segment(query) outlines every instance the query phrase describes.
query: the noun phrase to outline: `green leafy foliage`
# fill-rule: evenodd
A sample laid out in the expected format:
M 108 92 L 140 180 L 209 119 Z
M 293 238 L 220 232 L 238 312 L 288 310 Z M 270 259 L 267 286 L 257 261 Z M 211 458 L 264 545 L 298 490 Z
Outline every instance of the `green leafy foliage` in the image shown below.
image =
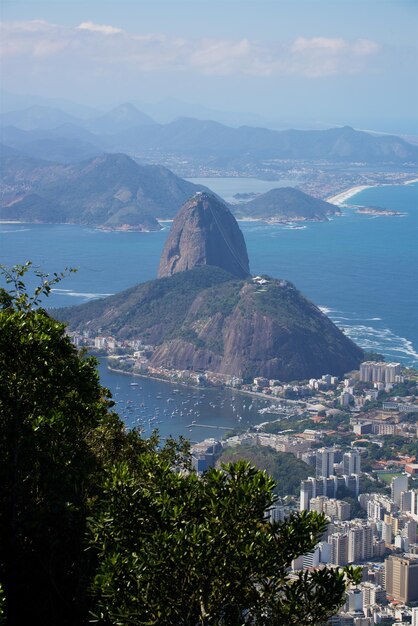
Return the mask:
M 90 520 L 91 544 L 97 552 L 98 569 L 93 584 L 95 607 L 93 613 L 96 620 L 104 624 L 163 624 L 167 626 L 178 626 L 256 624 L 263 625 L 318 624 L 337 610 L 344 596 L 346 582 L 344 573 L 328 570 L 304 574 L 294 581 L 289 578 L 287 571 L 294 557 L 312 550 L 326 525 L 323 515 L 302 512 L 283 522 L 271 525 L 265 518 L 265 510 L 274 500 L 272 479 L 245 462 L 224 465 L 221 469 L 211 469 L 200 478 L 195 475 L 174 473 L 167 463 L 152 455 L 143 457 L 134 473 L 125 462 L 112 469 L 105 483 L 104 495 Z
M 79 596 L 84 577 L 84 549 L 85 515 L 88 498 L 95 490 L 95 476 L 100 464 L 99 455 L 94 454 L 92 447 L 97 431 L 106 428 L 120 430 L 116 417 L 109 413 L 108 393 L 100 387 L 95 360 L 80 356 L 65 334 L 63 325 L 49 317 L 42 309 L 31 309 L 32 305 L 38 303 L 39 290 L 29 297 L 20 279 L 28 266 L 19 266 L 12 281 L 14 288 L 0 313 L 0 576 L 4 585 L 8 610 L 13 615 L 32 621 L 29 616 L 36 613 L 36 606 L 42 607 L 45 622 L 53 623 L 60 618 L 62 623 L 70 623 L 83 603 Z M 58 606 L 68 608 L 67 618 L 59 614 Z M 50 284 L 42 283 L 42 292 L 49 293 Z
M 59 273 L 55 273 L 51 276 L 35 268 L 33 270 L 36 277 L 40 280 L 39 284 L 35 289 L 32 295 L 28 294 L 24 280 L 24 276 L 32 267 L 32 262 L 28 261 L 23 265 L 16 265 L 9 269 L 4 266 L 0 265 L 0 274 L 7 285 L 12 286 L 12 288 L 0 288 L 0 307 L 5 308 L 13 308 L 19 311 L 28 311 L 39 305 L 43 296 L 49 296 L 53 285 L 59 283 L 67 274 L 75 272 L 76 268 L 65 268 L 63 272 Z
M 42 290 L 30 297 L 22 280 L 27 266 L 19 266 L 7 274 L 14 290 L 1 293 L 0 327 L 0 618 L 11 624 L 41 623 L 45 626 L 83 626 L 90 620 L 103 625 L 228 626 L 255 624 L 262 626 L 295 624 L 316 626 L 334 613 L 343 601 L 347 580 L 355 580 L 356 572 L 331 570 L 303 574 L 293 581 L 287 573 L 292 559 L 313 549 L 326 526 L 324 516 L 303 512 L 273 526 L 265 519 L 265 511 L 275 500 L 273 479 L 244 461 L 218 468 L 211 470 L 200 478 L 190 471 L 189 443 L 181 439 L 161 445 L 156 434 L 145 441 L 136 430 L 127 431 L 113 410 L 109 392 L 100 386 L 94 359 L 83 356 L 70 343 L 63 324 L 51 318 L 43 309 L 32 308 L 41 293 L 48 295 L 51 283 L 42 275 Z
M 86 324 L 93 330 L 100 328 L 104 332 L 125 337 L 139 337 L 157 343 L 166 338 L 174 338 L 181 330 L 189 309 L 198 294 L 204 290 L 232 279 L 231 274 L 213 266 L 206 266 L 175 274 L 168 278 L 163 278 L 138 285 L 108 298 L 78 306 L 54 311 L 56 318 L 70 322 L 71 328 L 84 328 Z
M 5 615 L 6 601 L 2 585 L 0 584 L 0 625 L 3 626 L 5 623 Z

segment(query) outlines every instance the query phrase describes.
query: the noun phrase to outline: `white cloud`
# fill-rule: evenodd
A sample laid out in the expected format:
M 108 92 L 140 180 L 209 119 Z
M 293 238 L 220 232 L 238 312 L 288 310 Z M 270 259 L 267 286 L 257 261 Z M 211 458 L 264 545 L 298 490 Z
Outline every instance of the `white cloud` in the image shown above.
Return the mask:
M 27 58 L 35 69 L 40 69 L 36 64 L 47 63 L 51 58 L 65 63 L 67 67 L 78 67 L 80 72 L 91 72 L 105 76 L 123 63 L 125 71 L 130 67 L 136 72 L 190 71 L 204 75 L 221 76 L 236 75 L 269 76 L 292 75 L 314 78 L 327 76 L 360 73 L 367 70 L 369 59 L 380 51 L 380 47 L 376 42 L 366 39 L 351 41 L 340 38 L 315 37 L 311 38 L 299 37 L 290 42 L 263 42 L 246 39 L 218 39 L 178 38 L 156 33 L 130 33 L 114 26 L 85 21 L 73 28 L 47 23 L 43 19 L 23 22 L 8 22 L 3 25 L 2 45 L 0 53 L 4 58 Z
M 90 21 L 86 21 L 81 23 L 77 28 L 79 30 L 83 30 L 102 34 L 106 35 L 110 35 L 119 34 L 123 32 L 123 30 L 109 25 L 96 24 Z
M 201 70 L 205 73 L 212 74 L 227 75 L 239 71 L 252 62 L 253 47 L 247 38 L 239 41 L 217 40 L 204 40 L 199 43 L 191 54 L 189 60 L 190 66 Z
M 357 54 L 366 56 L 371 55 L 376 53 L 380 50 L 380 46 L 376 42 L 366 39 L 360 39 L 353 43 L 353 51 Z
M 292 52 L 299 53 L 309 51 L 322 51 L 336 53 L 347 49 L 348 45 L 342 38 L 331 38 L 319 37 L 309 38 L 299 37 L 292 43 L 291 48 Z

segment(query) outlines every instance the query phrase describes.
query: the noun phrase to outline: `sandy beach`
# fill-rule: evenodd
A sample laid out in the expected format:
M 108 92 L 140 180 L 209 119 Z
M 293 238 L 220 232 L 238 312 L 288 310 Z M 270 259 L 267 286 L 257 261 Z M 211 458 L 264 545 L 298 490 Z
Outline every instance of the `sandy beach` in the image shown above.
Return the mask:
M 414 184 L 418 182 L 418 177 L 410 180 L 391 183 L 386 183 L 366 185 L 360 185 L 352 187 L 344 191 L 329 197 L 325 199 L 326 201 L 339 206 L 343 205 L 348 199 L 360 192 L 364 190 L 372 187 L 396 185 L 409 185 Z
M 332 196 L 325 199 L 329 203 L 340 206 L 344 204 L 348 199 L 360 192 L 366 189 L 378 185 L 358 185 L 360 186 L 355 186 L 348 189 L 344 191 Z

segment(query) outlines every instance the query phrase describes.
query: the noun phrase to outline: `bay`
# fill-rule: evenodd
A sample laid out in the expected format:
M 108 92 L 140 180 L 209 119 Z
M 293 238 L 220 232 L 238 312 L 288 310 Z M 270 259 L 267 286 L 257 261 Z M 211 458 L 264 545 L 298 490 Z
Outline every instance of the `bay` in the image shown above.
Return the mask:
M 194 388 L 127 374 L 121 374 L 108 370 L 104 359 L 100 359 L 99 364 L 100 377 L 102 385 L 111 389 L 117 412 L 123 419 L 129 428 L 139 427 L 147 437 L 157 428 L 162 438 L 184 436 L 193 441 L 200 441 L 208 437 L 214 437 L 218 439 L 235 429 L 246 429 L 250 426 L 276 417 L 270 414 L 259 415 L 258 411 L 270 404 L 270 401 L 255 397 L 228 389 L 222 390 L 207 388 Z
M 306 296 L 325 310 L 334 322 L 365 349 L 382 352 L 388 360 L 395 360 L 407 365 L 418 366 L 418 184 L 370 188 L 350 198 L 342 216 L 325 223 L 306 223 L 296 228 L 282 225 L 268 225 L 262 222 L 240 222 L 247 244 L 252 274 L 264 273 L 292 281 Z M 47 272 L 59 271 L 67 266 L 78 268 L 78 272 L 67 277 L 52 294 L 48 304 L 54 307 L 76 304 L 119 291 L 140 282 L 155 278 L 161 251 L 168 233 L 169 225 L 159 233 L 108 232 L 76 225 L 0 224 L 0 263 L 10 265 L 30 260 Z M 219 436 L 222 432 L 217 426 L 233 427 L 261 420 L 254 402 L 243 406 L 236 398 L 246 398 L 237 393 L 224 404 L 216 391 L 204 391 L 209 399 L 196 406 L 200 414 L 187 413 L 179 418 L 182 404 L 188 397 L 172 395 L 172 386 L 167 383 L 136 378 L 140 385 L 131 387 L 126 376 L 108 371 L 101 363 L 101 381 L 112 390 L 118 403 L 118 408 L 131 426 L 134 409 L 125 412 L 127 399 L 147 405 L 147 410 L 135 416 L 144 422 L 140 425 L 148 432 L 156 425 L 165 436 L 183 434 L 201 439 L 207 436 Z M 405 212 L 403 217 L 377 217 L 355 213 L 357 206 L 377 206 Z M 247 178 L 244 184 L 236 178 L 223 182 L 225 195 L 251 190 Z M 196 425 L 189 427 L 193 420 L 213 427 L 198 432 Z M 141 385 L 143 396 L 132 398 Z M 209 187 L 213 179 L 200 180 Z M 168 417 L 167 404 L 173 407 Z M 177 407 L 180 412 L 170 416 Z

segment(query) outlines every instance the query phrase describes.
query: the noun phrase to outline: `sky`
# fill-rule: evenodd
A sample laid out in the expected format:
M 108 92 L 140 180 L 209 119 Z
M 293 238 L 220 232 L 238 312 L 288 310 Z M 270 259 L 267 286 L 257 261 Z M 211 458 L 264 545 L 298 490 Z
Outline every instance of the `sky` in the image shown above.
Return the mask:
M 13 93 L 65 98 L 100 108 L 108 108 L 124 101 L 151 102 L 172 99 L 203 105 L 209 109 L 246 113 L 260 124 L 280 127 L 348 124 L 357 128 L 417 135 L 418 87 L 418 0 L 186 0 L 70 0 L 0 0 L 2 31 L 0 53 L 1 87 Z

